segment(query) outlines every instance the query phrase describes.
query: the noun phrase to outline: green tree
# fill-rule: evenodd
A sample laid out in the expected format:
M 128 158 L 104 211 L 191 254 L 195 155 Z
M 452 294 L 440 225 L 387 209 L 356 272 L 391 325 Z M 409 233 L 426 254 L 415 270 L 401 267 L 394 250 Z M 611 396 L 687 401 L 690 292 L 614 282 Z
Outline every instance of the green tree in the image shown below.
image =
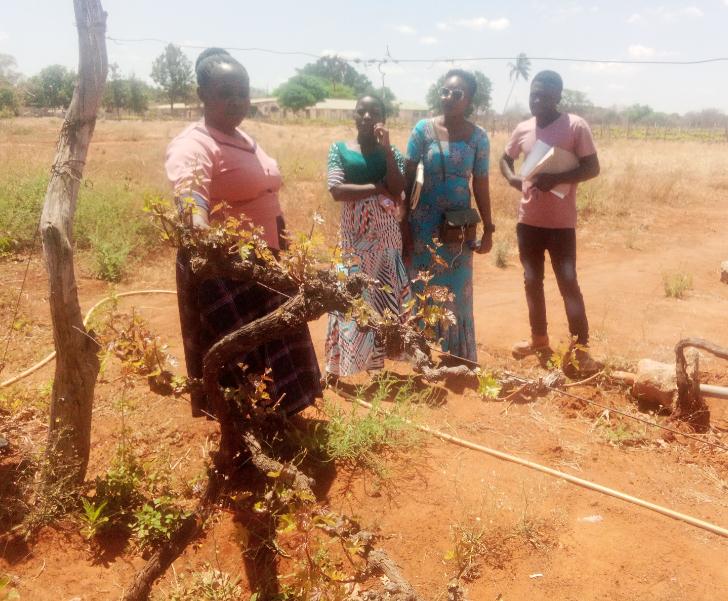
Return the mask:
M 16 86 L 19 76 L 15 70 L 16 62 L 14 58 L 10 55 L 0 53 L 0 116 L 4 114 L 17 114 L 19 106 L 19 98 L 18 90 Z
M 29 80 L 27 87 L 27 103 L 32 106 L 56 109 L 61 108 L 67 108 L 72 98 L 76 80 L 75 73 L 60 65 L 52 65 L 43 69 L 40 73 Z
M 629 122 L 636 123 L 650 118 L 654 113 L 653 109 L 648 105 L 634 104 L 624 110 L 622 114 Z
M 584 92 L 568 89 L 564 89 L 562 93 L 561 101 L 559 105 L 560 109 L 565 112 L 583 115 L 593 109 L 594 105 Z
M 308 89 L 296 84 L 291 84 L 282 87 L 277 97 L 278 101 L 282 108 L 291 110 L 297 112 L 313 105 L 317 102 L 315 98 Z
M 708 128 L 721 127 L 723 128 L 728 127 L 728 115 L 720 109 L 710 108 L 695 112 L 689 112 L 684 115 L 684 120 L 688 126 L 695 127 Z
M 331 84 L 332 93 L 337 94 L 337 86 L 344 86 L 354 91 L 353 97 L 367 93 L 372 87 L 372 83 L 367 76 L 356 70 L 349 62 L 342 58 L 337 56 L 326 56 L 319 58 L 315 63 L 309 63 L 299 70 L 299 74 L 313 76 L 321 79 Z
M 335 86 L 327 84 L 326 88 L 327 90 L 326 98 L 349 99 L 357 99 L 357 92 L 352 88 L 348 86 L 341 84 Z
M 155 83 L 162 89 L 170 104 L 170 110 L 173 110 L 175 101 L 185 99 L 189 96 L 193 82 L 193 70 L 191 62 L 178 46 L 169 43 L 163 53 L 154 60 L 152 68 L 151 76 Z
M 14 88 L 0 85 L 0 117 L 16 115 L 18 114 L 18 99 Z
M 473 71 L 477 84 L 477 90 L 470 109 L 468 116 L 473 113 L 477 115 L 485 112 L 490 108 L 492 88 L 491 80 L 480 71 Z M 429 89 L 427 95 L 427 103 L 429 108 L 436 114 L 440 114 L 441 110 L 440 96 L 439 91 L 443 86 L 445 82 L 445 73 Z
M 15 70 L 17 64 L 15 58 L 8 54 L 0 53 L 0 85 L 15 85 L 19 79 L 19 75 Z
M 135 114 L 142 114 L 148 109 L 150 92 L 149 86 L 134 76 L 133 74 L 128 80 L 128 109 Z
M 313 105 L 327 97 L 329 90 L 326 81 L 318 77 L 299 73 L 291 78 L 276 90 L 275 95 L 278 99 L 280 105 L 285 109 L 289 109 L 297 112 L 308 107 Z
M 516 58 L 515 63 L 508 62 L 509 72 L 509 77 L 512 83 L 504 107 L 503 112 L 505 113 L 509 103 L 516 84 L 519 79 L 528 80 L 531 65 L 530 60 L 525 53 L 520 53 Z
M 117 63 L 109 65 L 109 77 L 107 81 L 104 96 L 102 101 L 104 108 L 108 111 L 115 111 L 118 118 L 122 109 L 128 108 L 129 96 L 128 81 L 122 79 Z

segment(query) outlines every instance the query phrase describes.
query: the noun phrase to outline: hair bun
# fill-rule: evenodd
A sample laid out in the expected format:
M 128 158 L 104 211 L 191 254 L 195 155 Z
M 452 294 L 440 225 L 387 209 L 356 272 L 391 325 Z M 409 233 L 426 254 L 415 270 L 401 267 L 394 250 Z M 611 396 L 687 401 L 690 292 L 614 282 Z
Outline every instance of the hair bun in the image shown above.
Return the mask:
M 197 72 L 202 62 L 209 58 L 217 56 L 231 56 L 229 52 L 223 48 L 215 47 L 204 49 L 197 58 L 195 64 L 195 71 Z

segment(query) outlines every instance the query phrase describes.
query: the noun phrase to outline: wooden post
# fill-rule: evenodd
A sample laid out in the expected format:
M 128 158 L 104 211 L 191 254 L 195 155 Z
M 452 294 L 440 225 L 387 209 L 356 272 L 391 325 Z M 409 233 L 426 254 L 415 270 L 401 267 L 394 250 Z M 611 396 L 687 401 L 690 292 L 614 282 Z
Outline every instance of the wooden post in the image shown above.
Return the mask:
M 92 408 L 95 384 L 99 369 L 97 342 L 88 335 L 84 327 L 78 299 L 73 260 L 73 222 L 79 188 L 107 76 L 106 29 L 106 15 L 99 0 L 73 0 L 79 39 L 79 72 L 77 84 L 59 136 L 57 150 L 47 190 L 40 224 L 44 257 L 49 277 L 50 295 L 49 300 L 57 358 L 51 402 L 48 446 L 49 472 L 46 476 L 52 480 L 65 475 L 80 483 L 84 478 L 89 458 Z

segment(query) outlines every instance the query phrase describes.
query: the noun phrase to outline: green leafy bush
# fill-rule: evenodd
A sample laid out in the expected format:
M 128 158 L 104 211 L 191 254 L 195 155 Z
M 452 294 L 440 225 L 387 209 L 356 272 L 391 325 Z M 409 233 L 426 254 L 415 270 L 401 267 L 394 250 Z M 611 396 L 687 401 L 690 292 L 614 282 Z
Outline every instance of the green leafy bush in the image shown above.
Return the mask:
M 105 510 L 108 501 L 104 501 L 97 505 L 94 502 L 82 497 L 83 513 L 81 517 L 83 524 L 81 532 L 84 537 L 88 540 L 95 538 L 109 523 L 110 519 Z
M 134 513 L 134 522 L 132 528 L 134 536 L 142 550 L 151 550 L 170 539 L 189 515 L 189 512 L 185 511 L 174 504 L 171 498 L 167 496 L 154 498 L 151 502 L 145 504 Z

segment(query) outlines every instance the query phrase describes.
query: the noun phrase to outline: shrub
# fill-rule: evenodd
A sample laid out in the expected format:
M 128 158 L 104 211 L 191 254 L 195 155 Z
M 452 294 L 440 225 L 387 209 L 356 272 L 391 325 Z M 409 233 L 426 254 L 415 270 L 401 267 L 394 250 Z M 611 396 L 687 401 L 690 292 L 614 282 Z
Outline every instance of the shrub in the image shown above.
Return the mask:
M 510 249 L 510 245 L 508 240 L 502 239 L 495 244 L 494 253 L 494 263 L 496 267 L 503 269 L 507 267 L 509 263 Z
M 331 460 L 336 460 L 353 465 L 362 466 L 382 475 L 383 467 L 381 452 L 397 448 L 406 448 L 413 445 L 420 436 L 410 421 L 414 414 L 414 403 L 426 401 L 431 391 L 417 392 L 411 379 L 399 384 L 394 378 L 384 376 L 379 379 L 370 399 L 373 408 L 363 411 L 354 404 L 349 412 L 333 403 L 325 403 L 324 411 L 330 419 L 318 434 L 316 443 L 324 456 Z M 394 401 L 390 410 L 382 410 L 382 402 L 390 397 Z M 357 391 L 358 398 L 364 398 L 366 390 L 362 388 Z
M 142 550 L 151 550 L 170 539 L 175 532 L 179 529 L 189 513 L 175 505 L 170 497 L 164 496 L 153 499 L 150 503 L 146 503 L 134 513 L 133 534 Z
M 92 243 L 93 250 L 92 251 L 95 265 L 94 270 L 95 275 L 100 279 L 109 282 L 119 282 L 125 273 L 126 263 L 131 247 L 129 242 L 122 240 L 97 240 Z
M 83 524 L 81 532 L 84 537 L 88 540 L 95 538 L 109 523 L 110 519 L 105 511 L 107 500 L 97 504 L 82 497 L 83 513 L 81 517 Z
M 175 580 L 174 587 L 170 594 L 166 596 L 165 601 L 237 601 L 241 599 L 242 591 L 240 580 L 213 568 L 209 564 L 205 564 L 203 571 L 198 571 L 182 576 Z
M 678 273 L 664 274 L 663 277 L 663 283 L 665 295 L 666 297 L 671 298 L 681 299 L 685 297 L 687 291 L 691 290 L 693 286 L 692 277 L 691 275 L 677 272 Z

